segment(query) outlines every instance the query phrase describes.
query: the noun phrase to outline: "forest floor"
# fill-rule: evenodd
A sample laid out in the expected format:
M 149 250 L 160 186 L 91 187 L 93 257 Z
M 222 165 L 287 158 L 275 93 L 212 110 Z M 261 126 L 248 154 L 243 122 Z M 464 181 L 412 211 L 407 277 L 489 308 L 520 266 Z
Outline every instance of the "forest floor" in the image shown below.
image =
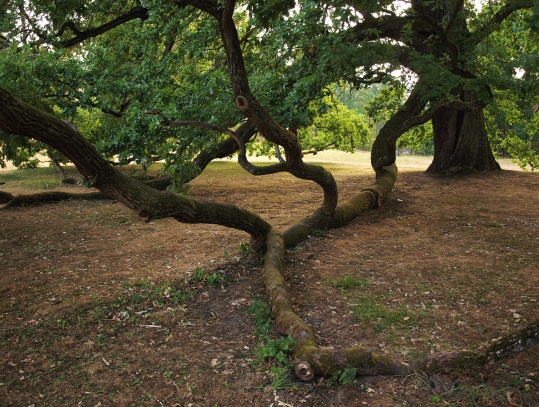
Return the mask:
M 217 226 L 183 224 L 167 219 L 143 223 L 120 203 L 101 201 L 70 201 L 0 210 L 0 406 L 440 406 L 539 406 L 539 350 L 537 346 L 487 371 L 470 371 L 427 377 L 420 372 L 404 377 L 366 377 L 353 380 L 349 371 L 303 384 L 286 375 L 287 359 L 262 359 L 271 348 L 287 352 L 284 345 L 258 333 L 260 314 L 252 315 L 265 300 L 260 260 L 249 254 L 247 234 Z M 380 208 L 368 212 L 346 227 L 318 233 L 287 253 L 284 271 L 298 314 L 313 327 L 321 346 L 346 347 L 361 345 L 409 364 L 432 352 L 482 348 L 498 338 L 539 318 L 539 174 L 512 170 L 454 178 L 428 176 L 415 164 L 404 161 L 392 197 Z M 214 162 L 204 174 L 191 183 L 190 192 L 195 198 L 232 203 L 256 212 L 281 230 L 310 214 L 321 204 L 319 187 L 284 174 L 255 179 L 230 162 Z M 64 187 L 51 168 L 0 173 L 1 189 L 16 194 L 47 190 L 86 191 L 82 186 Z M 339 183 L 341 200 L 372 183 L 374 176 L 367 165 L 327 163 Z

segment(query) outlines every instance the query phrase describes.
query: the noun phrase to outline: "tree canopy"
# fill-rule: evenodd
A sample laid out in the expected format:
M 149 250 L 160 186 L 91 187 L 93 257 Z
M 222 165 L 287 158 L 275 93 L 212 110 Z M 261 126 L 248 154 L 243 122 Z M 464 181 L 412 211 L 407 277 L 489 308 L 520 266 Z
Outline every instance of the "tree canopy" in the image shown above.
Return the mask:
M 526 163 L 532 163 L 536 154 L 537 133 L 533 124 L 533 109 L 537 92 L 537 23 L 532 1 L 486 2 L 479 11 L 464 1 L 438 1 L 428 2 L 346 2 L 330 3 L 277 1 L 269 4 L 237 3 L 234 18 L 250 88 L 275 120 L 288 128 L 307 128 L 332 105 L 326 95 L 334 94 L 334 83 L 347 83 L 355 89 L 379 83 L 402 90 L 392 109 L 394 114 L 415 87 L 422 87 L 417 116 L 427 113 L 420 121 L 426 121 L 445 105 L 464 112 L 486 106 L 491 139 L 497 152 L 512 154 Z M 161 126 L 157 118 L 143 114 L 148 109 L 157 110 L 172 119 L 202 121 L 234 129 L 245 119 L 231 102 L 234 96 L 227 74 L 227 57 L 210 4 L 155 2 L 30 2 L 6 1 L 0 25 L 2 43 L 0 83 L 24 97 L 35 106 L 61 115 L 63 119 L 73 122 L 104 156 L 122 163 L 135 162 L 144 166 L 160 158 L 179 183 L 188 181 L 203 169 L 195 158 L 201 153 L 218 154 L 219 146 L 227 137 L 203 128 Z M 11 137 L 2 140 L 2 156 L 15 159 L 17 142 Z M 356 134 L 354 143 L 342 144 L 342 136 L 335 133 L 336 140 L 323 144 L 346 150 L 361 143 Z M 458 100 L 463 90 L 473 91 L 473 101 Z M 404 125 L 403 133 L 416 123 Z M 512 105 L 498 99 L 516 101 Z M 245 140 L 255 140 L 252 133 Z

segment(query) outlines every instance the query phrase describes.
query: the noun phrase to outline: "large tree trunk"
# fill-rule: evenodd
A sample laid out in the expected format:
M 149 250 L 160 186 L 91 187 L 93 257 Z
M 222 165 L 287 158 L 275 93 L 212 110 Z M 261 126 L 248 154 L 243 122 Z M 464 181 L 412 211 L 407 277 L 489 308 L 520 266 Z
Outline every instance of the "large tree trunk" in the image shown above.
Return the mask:
M 432 163 L 426 171 L 430 173 L 460 173 L 480 171 L 490 171 L 499 170 L 500 166 L 496 161 L 491 150 L 487 135 L 483 110 L 473 111 L 460 111 L 448 108 L 444 108 L 434 114 L 432 121 L 434 133 L 434 158 Z

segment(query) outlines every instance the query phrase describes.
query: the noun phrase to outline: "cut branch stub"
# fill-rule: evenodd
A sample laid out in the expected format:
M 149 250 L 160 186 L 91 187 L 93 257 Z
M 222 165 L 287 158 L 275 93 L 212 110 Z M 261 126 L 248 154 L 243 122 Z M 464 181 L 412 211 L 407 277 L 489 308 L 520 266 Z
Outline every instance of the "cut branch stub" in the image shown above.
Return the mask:
M 237 108 L 241 111 L 246 111 L 249 107 L 249 103 L 246 97 L 239 95 L 241 96 L 237 96 L 235 102 Z

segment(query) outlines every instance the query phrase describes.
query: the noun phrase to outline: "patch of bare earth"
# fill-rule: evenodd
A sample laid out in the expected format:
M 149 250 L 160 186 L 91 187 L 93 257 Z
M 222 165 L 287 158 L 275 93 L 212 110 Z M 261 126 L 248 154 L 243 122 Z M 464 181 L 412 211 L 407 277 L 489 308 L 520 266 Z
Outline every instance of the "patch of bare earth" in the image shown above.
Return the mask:
M 253 361 L 257 338 L 247 309 L 252 299 L 263 293 L 258 260 L 243 256 L 238 247 L 249 238 L 243 233 L 210 225 L 188 225 L 165 219 L 144 224 L 120 204 L 104 201 L 72 201 L 0 211 L 0 405 L 146 406 L 279 406 L 442 406 L 446 405 L 509 406 L 539 406 L 539 351 L 536 347 L 488 372 L 464 372 L 454 375 L 365 378 L 352 385 L 338 385 L 325 377 L 287 390 L 271 391 L 269 374 Z M 438 178 L 419 173 L 400 173 L 392 199 L 379 209 L 368 212 L 347 227 L 321 233 L 288 253 L 284 270 L 299 313 L 314 329 L 321 345 L 339 347 L 363 345 L 409 363 L 429 353 L 444 350 L 476 349 L 513 330 L 539 318 L 539 176 L 530 173 L 508 171 L 457 178 Z M 197 198 L 233 203 L 257 212 L 282 229 L 314 211 L 321 201 L 318 187 L 282 174 L 257 180 L 246 175 L 216 182 L 204 176 L 192 183 L 191 193 Z M 372 182 L 370 176 L 337 176 L 343 199 Z M 208 282 L 212 275 L 220 278 L 214 286 Z

